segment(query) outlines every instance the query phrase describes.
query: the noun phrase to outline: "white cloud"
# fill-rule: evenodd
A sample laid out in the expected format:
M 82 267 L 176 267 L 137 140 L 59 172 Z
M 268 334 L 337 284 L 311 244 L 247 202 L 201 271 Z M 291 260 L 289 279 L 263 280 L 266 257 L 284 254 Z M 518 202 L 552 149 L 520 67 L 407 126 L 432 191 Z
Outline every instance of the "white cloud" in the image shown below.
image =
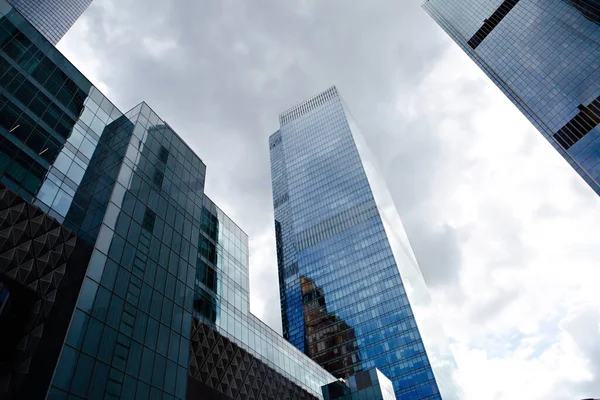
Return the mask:
M 437 220 L 455 227 L 461 236 L 461 264 L 459 284 L 464 299 L 458 302 L 451 301 L 455 287 L 444 287 L 433 290 L 447 331 L 454 341 L 454 350 L 469 399 L 513 399 L 518 398 L 561 399 L 578 395 L 582 397 L 600 393 L 600 384 L 590 385 L 587 393 L 580 384 L 600 377 L 594 367 L 600 365 L 600 353 L 595 343 L 600 343 L 597 312 L 590 315 L 590 306 L 594 311 L 600 305 L 596 295 L 600 274 L 599 238 L 596 233 L 600 215 L 600 204 L 591 190 L 530 124 L 469 60 L 456 50 L 450 50 L 411 98 L 411 104 L 426 104 L 423 110 L 410 110 L 411 117 L 417 119 L 435 110 L 442 114 L 438 125 L 438 137 L 448 151 L 448 159 L 440 162 L 445 166 L 433 179 L 437 182 L 428 208 Z M 477 89 L 479 101 L 456 97 L 460 80 L 464 84 L 475 82 L 483 87 Z M 589 319 L 582 318 L 580 308 L 585 306 Z
M 166 56 L 166 53 L 172 50 L 177 48 L 177 44 L 174 39 L 164 38 L 158 39 L 151 37 L 146 37 L 142 39 L 142 43 L 146 51 L 154 58 L 159 59 Z

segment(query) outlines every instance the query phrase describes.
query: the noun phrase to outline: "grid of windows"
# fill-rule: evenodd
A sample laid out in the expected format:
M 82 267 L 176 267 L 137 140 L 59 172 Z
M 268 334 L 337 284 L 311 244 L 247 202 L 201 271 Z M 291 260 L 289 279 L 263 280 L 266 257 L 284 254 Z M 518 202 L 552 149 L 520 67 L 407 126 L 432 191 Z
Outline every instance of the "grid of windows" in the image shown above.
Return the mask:
M 248 236 L 209 199 L 205 197 L 203 208 L 198 260 L 196 274 L 196 292 L 194 312 L 203 322 L 213 326 L 222 334 L 281 374 L 317 397 L 321 397 L 321 387 L 335 379 L 265 324 L 249 312 L 248 271 Z
M 0 0 L 0 120 L 0 181 L 57 219 L 77 235 L 76 261 L 67 267 L 70 283 L 62 300 L 69 306 L 60 318 L 61 330 L 52 339 L 52 360 L 43 355 L 48 366 L 49 398 L 58 399 L 97 398 L 172 399 L 185 397 L 189 358 L 192 314 L 202 315 L 219 331 L 271 367 L 319 397 L 321 386 L 335 379 L 251 314 L 248 309 L 248 240 L 246 235 L 204 195 L 205 164 L 144 102 L 123 115 L 52 46 L 4 1 Z M 0 304 L 4 311 L 11 306 L 11 299 L 0 285 Z M 35 390 L 46 393 L 48 387 L 45 381 Z
M 294 115 L 294 120 L 287 117 L 279 130 L 270 139 L 271 163 L 278 257 L 284 337 L 339 378 L 376 367 L 392 380 L 398 398 L 440 398 L 440 392 L 404 286 L 399 264 L 407 264 L 408 268 L 418 270 L 410 260 L 395 252 L 385 225 L 385 218 L 374 189 L 386 191 L 385 187 L 374 186 L 373 177 L 367 173 L 348 114 L 334 86 L 313 98 L 323 100 L 303 108 L 301 113 L 284 112 L 284 116 Z M 286 202 L 277 201 L 284 195 L 289 196 Z M 421 297 L 427 289 L 419 287 Z
M 598 1 L 584 0 L 529 0 L 511 1 L 489 0 L 426 0 L 422 6 L 451 37 L 482 69 L 514 103 L 592 188 L 596 193 L 600 194 L 600 127 L 593 103 L 600 95 L 600 8 Z M 583 118 L 574 118 L 581 110 L 591 113 Z M 587 126 L 577 125 L 584 119 Z M 486 25 L 489 29 L 481 34 Z
M 75 193 L 82 181 L 106 125 L 121 116 L 121 112 L 77 71 L 68 64 L 62 55 L 35 32 L 23 31 L 18 28 L 24 25 L 23 17 L 11 10 L 7 15 L 0 15 L 0 132 L 0 178 L 6 185 L 37 205 L 62 223 L 71 209 Z
M 147 105 L 142 104 L 127 114 L 126 124 L 121 119 L 109 125 L 103 139 L 123 138 L 126 146 L 118 175 L 103 220 L 88 269 L 54 377 L 50 395 L 54 398 L 92 398 L 106 394 L 118 398 L 185 398 L 194 292 L 205 168 L 198 158 L 181 140 Z M 159 161 L 165 164 L 165 180 L 161 190 L 152 184 L 150 177 Z
M 83 13 L 93 0 L 8 0 L 8 2 L 27 18 L 46 38 L 49 41 L 55 46 L 59 41 Z

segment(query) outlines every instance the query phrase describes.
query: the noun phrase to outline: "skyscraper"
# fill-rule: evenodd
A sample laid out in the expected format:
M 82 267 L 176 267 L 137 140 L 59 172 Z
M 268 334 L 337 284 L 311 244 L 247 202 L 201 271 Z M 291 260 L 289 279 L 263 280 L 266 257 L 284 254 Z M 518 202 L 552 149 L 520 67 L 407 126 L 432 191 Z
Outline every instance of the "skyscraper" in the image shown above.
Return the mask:
M 16 9 L 39 31 L 55 46 L 92 2 L 92 0 L 6 0 Z
M 322 399 L 321 387 L 336 379 L 249 312 L 248 238 L 204 193 L 206 166 L 190 147 L 144 102 L 123 114 L 5 0 L 0 0 L 0 399 L 9 399 L 244 399 Z
M 494 82 L 525 115 L 551 144 L 598 194 L 600 194 L 600 72 L 600 1 L 594 0 L 426 0 L 422 6 L 450 36 Z
M 374 160 L 336 88 L 332 87 L 280 114 L 280 129 L 269 138 L 283 330 L 285 338 L 336 376 L 342 378 L 376 367 L 392 381 L 397 398 L 450 399 L 459 396 L 452 377 L 455 363 L 439 324 L 417 263 L 385 185 L 378 175 Z

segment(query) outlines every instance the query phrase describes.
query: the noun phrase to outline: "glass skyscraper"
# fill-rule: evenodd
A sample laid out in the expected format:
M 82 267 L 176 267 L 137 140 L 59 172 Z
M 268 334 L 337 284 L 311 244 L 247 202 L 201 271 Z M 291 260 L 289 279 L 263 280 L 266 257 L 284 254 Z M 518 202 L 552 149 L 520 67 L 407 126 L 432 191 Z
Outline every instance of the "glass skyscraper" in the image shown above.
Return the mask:
M 321 387 L 336 379 L 249 312 L 248 279 L 248 237 L 204 193 L 206 166 L 190 147 L 144 102 L 123 114 L 5 0 L 0 0 L 0 399 L 9 399 L 240 399 L 321 399 Z
M 363 371 L 378 367 L 393 383 L 396 396 L 403 399 L 458 399 L 459 393 L 454 383 L 455 362 L 438 321 L 416 260 L 385 184 L 378 176 L 375 161 L 336 88 L 332 87 L 282 113 L 280 117 L 280 129 L 269 138 L 283 330 L 286 339 L 337 377 L 346 378 Z
M 36 29 L 41 33 L 55 46 L 92 2 L 92 0 L 6 0 L 16 9 L 32 23 Z
M 477 64 L 525 115 L 552 145 L 584 179 L 596 193 L 600 194 L 600 85 L 600 1 L 593 0 L 426 0 L 422 6 L 450 36 Z

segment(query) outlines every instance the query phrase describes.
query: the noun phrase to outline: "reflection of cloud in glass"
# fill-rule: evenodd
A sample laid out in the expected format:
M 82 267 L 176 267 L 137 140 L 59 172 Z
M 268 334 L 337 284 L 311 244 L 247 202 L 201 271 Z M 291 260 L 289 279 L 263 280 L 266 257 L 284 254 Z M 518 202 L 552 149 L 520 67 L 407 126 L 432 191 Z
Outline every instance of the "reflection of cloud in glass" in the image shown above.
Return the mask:
M 437 386 L 443 375 L 430 368 L 429 354 L 437 350 L 421 336 L 410 302 L 421 304 L 428 295 L 409 277 L 407 284 L 411 299 L 405 293 L 403 270 L 396 264 L 403 264 L 410 269 L 409 274 L 420 273 L 401 224 L 397 228 L 402 231 L 397 252 L 391 242 L 395 233 L 387 230 L 388 212 L 396 213 L 392 203 L 382 203 L 377 195 L 382 184 L 369 174 L 370 168 L 353 131 L 355 126 L 343 104 L 336 88 L 332 87 L 280 115 L 281 127 L 270 139 L 273 187 L 284 334 L 295 346 L 311 356 L 335 375 L 343 377 L 357 371 L 377 367 L 392 381 L 398 397 L 418 396 L 436 398 L 457 396 L 445 394 L 446 385 Z
M 433 303 L 430 294 L 391 196 L 384 181 L 379 172 L 378 164 L 349 110 L 345 108 L 349 125 L 355 141 L 379 211 L 388 240 L 395 258 L 396 264 L 400 273 L 405 290 L 414 314 L 415 319 L 441 394 L 444 399 L 459 399 L 462 393 L 458 381 L 458 369 L 447 338 L 440 323 L 436 307 Z

